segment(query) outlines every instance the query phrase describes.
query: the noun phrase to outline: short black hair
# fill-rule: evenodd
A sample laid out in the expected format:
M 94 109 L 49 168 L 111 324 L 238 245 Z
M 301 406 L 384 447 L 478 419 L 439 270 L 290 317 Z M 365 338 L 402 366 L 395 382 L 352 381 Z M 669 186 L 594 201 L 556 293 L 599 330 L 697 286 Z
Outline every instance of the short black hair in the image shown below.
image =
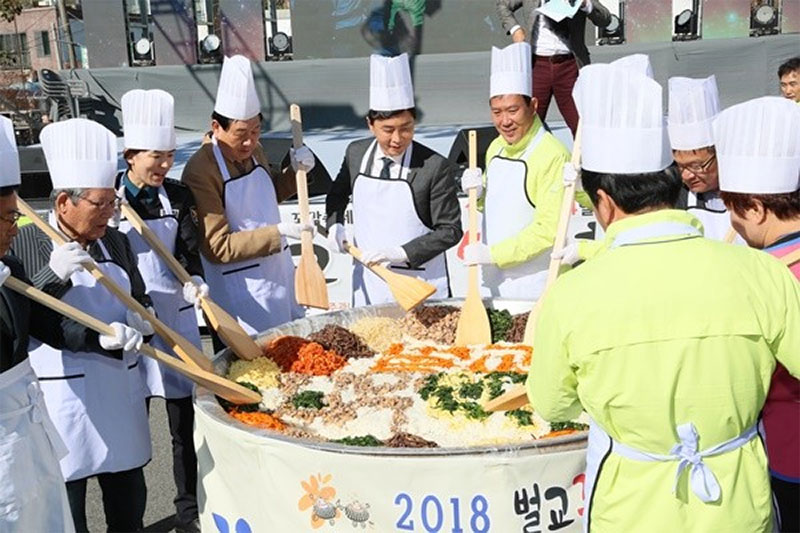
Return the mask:
M 530 106 L 533 97 L 521 94 L 520 94 L 524 101 L 526 106 Z M 497 97 L 501 96 L 503 95 L 497 95 L 490 97 L 489 101 L 490 105 L 492 100 Z
M 12 185 L 10 186 L 6 186 L 0 187 L 0 197 L 5 197 L 9 196 L 17 191 L 19 187 L 18 185 Z
M 602 173 L 585 170 L 581 170 L 581 178 L 584 189 L 590 197 L 593 204 L 597 206 L 598 198 L 598 190 L 604 190 L 625 213 L 632 214 L 655 208 L 673 208 L 677 203 L 682 185 L 682 179 L 674 163 L 662 171 L 648 173 L 626 174 L 616 174 Z
M 753 194 L 728 192 L 722 191 L 720 195 L 727 208 L 743 218 L 747 210 L 751 208 L 755 207 L 756 201 L 760 202 L 765 210 L 771 212 L 780 220 L 794 220 L 800 218 L 800 191 L 796 191 L 788 193 L 770 194 Z
M 786 75 L 794 71 L 800 71 L 800 55 L 792 58 L 781 64 L 778 70 L 778 77 L 779 79 Z
M 233 119 L 220 114 L 215 111 L 213 111 L 211 115 L 211 119 L 218 122 L 223 129 L 223 130 L 227 131 L 232 123 L 238 119 Z M 260 111 L 258 115 L 260 121 L 263 122 L 263 115 Z
M 411 114 L 412 118 L 416 120 L 417 115 L 416 112 L 416 107 L 406 109 L 387 111 L 378 111 L 370 109 L 367 115 L 367 119 L 371 125 L 376 120 L 385 120 L 402 114 L 408 112 Z

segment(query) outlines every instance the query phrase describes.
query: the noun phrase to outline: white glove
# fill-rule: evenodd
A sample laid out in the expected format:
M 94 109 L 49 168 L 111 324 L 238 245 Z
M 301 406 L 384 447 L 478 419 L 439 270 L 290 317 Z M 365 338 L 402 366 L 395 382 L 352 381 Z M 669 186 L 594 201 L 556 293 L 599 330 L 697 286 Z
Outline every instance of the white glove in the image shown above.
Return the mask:
M 481 169 L 476 167 L 475 169 L 469 168 L 465 169 L 461 177 L 461 187 L 463 192 L 468 194 L 469 189 L 473 188 L 477 189 L 477 196 L 481 198 L 483 185 L 483 174 Z
M 300 239 L 303 231 L 310 231 L 312 238 L 316 233 L 316 229 L 311 223 L 305 224 L 299 224 L 282 222 L 277 224 L 277 228 L 280 235 L 296 239 Z
M 489 246 L 483 243 L 473 243 L 475 244 L 470 244 L 464 247 L 463 256 L 464 257 L 463 261 L 467 266 L 485 264 L 493 264 L 490 248 Z
M 10 268 L 7 266 L 1 261 L 0 262 L 0 286 L 2 286 L 11 273 Z
M 562 175 L 563 183 L 566 188 L 568 186 L 574 182 L 576 191 L 583 191 L 582 182 L 579 178 L 578 172 L 570 161 L 564 163 Z
M 197 310 L 200 306 L 201 299 L 207 297 L 209 293 L 209 287 L 200 276 L 196 276 L 191 276 L 191 281 L 186 282 L 183 286 L 182 292 L 183 298 L 186 302 L 194 305 Z
M 127 325 L 139 331 L 144 336 L 149 336 L 154 335 L 154 330 L 150 322 L 141 317 L 139 313 L 129 309 L 126 313 L 126 319 Z M 155 315 L 155 311 L 151 308 L 147 308 L 148 312 Z
M 559 260 L 561 264 L 572 266 L 580 260 L 578 242 L 574 242 L 569 244 L 568 244 L 560 251 L 554 250 L 551 254 L 551 259 Z
M 291 148 L 289 150 L 291 165 L 295 172 L 302 168 L 302 169 L 309 173 L 315 166 L 315 157 L 309 148 L 305 145 L 304 145 L 297 149 Z
M 85 269 L 81 263 L 93 261 L 90 256 L 77 242 L 68 242 L 63 245 L 54 247 L 49 260 L 49 266 L 53 272 L 57 275 L 60 280 L 65 281 L 74 273 Z
M 139 350 L 143 343 L 143 336 L 141 332 L 133 328 L 119 322 L 114 322 L 109 325 L 114 329 L 115 335 L 103 335 L 99 336 L 99 344 L 106 350 L 116 350 L 121 349 L 125 351 Z
M 340 223 L 336 223 L 329 228 L 327 237 L 329 245 L 332 251 L 339 253 L 346 253 L 344 242 L 346 239 L 346 231 L 344 225 Z
M 393 264 L 401 264 L 409 262 L 406 252 L 401 246 L 373 251 L 363 251 L 361 257 L 360 261 L 365 264 L 370 265 L 386 263 Z

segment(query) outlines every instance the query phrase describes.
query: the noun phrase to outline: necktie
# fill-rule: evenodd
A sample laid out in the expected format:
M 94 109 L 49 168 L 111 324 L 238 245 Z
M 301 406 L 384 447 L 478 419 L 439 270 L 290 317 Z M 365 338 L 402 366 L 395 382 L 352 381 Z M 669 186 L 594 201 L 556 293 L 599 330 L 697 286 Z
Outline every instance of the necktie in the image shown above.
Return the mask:
M 384 179 L 390 179 L 390 168 L 393 162 L 392 158 L 386 157 L 382 157 L 383 166 L 380 173 L 379 178 Z

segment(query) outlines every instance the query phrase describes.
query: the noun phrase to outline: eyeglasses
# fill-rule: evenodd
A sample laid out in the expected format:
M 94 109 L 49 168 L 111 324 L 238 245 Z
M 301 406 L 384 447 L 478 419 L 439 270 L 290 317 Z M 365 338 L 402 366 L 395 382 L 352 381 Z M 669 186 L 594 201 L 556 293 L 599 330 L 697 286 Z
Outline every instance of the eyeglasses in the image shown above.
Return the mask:
M 711 166 L 716 159 L 716 154 L 712 154 L 706 161 L 700 164 L 694 164 L 686 166 L 678 165 L 679 170 L 683 173 L 685 171 L 699 177 L 707 174 Z
M 91 204 L 94 208 L 99 210 L 106 209 L 116 209 L 120 206 L 121 202 L 120 198 L 116 197 L 112 200 L 104 202 L 99 202 L 89 199 L 85 197 L 81 196 L 78 200 L 83 200 Z
M 20 211 L 16 210 L 12 210 L 9 216 L 0 216 L 0 220 L 15 226 L 23 215 Z

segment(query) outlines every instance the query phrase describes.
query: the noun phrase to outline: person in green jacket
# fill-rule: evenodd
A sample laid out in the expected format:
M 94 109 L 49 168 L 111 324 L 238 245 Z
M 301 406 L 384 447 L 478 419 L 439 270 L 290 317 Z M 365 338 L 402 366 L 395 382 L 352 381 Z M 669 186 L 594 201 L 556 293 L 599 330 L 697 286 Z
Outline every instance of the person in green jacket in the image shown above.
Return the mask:
M 559 278 L 545 297 L 537 323 L 533 358 L 527 382 L 528 397 L 537 411 L 549 421 L 571 420 L 585 410 L 592 420 L 589 436 L 583 517 L 586 531 L 708 532 L 715 531 L 772 532 L 773 518 L 767 457 L 756 427 L 778 361 L 794 376 L 800 375 L 800 286 L 785 266 L 764 252 L 704 239 L 700 222 L 688 212 L 671 209 L 682 185 L 664 140 L 661 87 L 646 74 L 607 65 L 592 65 L 582 70 L 575 90 L 579 109 L 600 105 L 598 113 L 582 113 L 583 143 L 582 182 L 593 203 L 598 222 L 606 229 L 605 246 L 594 258 Z M 597 102 L 596 95 L 606 95 L 606 102 Z

